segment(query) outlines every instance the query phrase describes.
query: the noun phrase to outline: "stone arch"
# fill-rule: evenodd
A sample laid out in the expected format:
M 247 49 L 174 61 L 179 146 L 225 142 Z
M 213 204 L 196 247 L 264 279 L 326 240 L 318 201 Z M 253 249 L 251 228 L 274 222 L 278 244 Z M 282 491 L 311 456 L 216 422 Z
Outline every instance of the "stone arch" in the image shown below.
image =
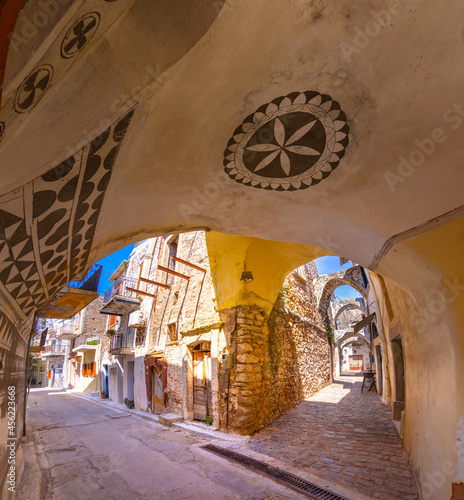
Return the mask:
M 352 303 L 348 304 L 345 304 L 338 308 L 335 313 L 333 320 L 334 324 L 335 324 L 339 316 L 345 311 L 351 309 L 356 309 L 360 311 L 365 314 L 367 312 L 362 307 L 356 304 Z
M 360 334 L 356 334 L 353 332 L 351 332 L 346 334 L 341 338 L 336 341 L 336 345 L 338 345 L 341 349 L 350 343 L 360 341 L 366 344 L 370 350 L 370 343 L 369 341 L 364 335 Z
M 366 290 L 359 266 L 353 266 L 351 268 L 327 275 L 323 275 L 316 280 L 315 287 L 316 294 L 318 301 L 318 306 L 321 317 L 326 318 L 327 313 L 331 299 L 334 290 L 340 286 L 345 285 L 351 286 L 362 295 L 365 300 L 366 296 Z

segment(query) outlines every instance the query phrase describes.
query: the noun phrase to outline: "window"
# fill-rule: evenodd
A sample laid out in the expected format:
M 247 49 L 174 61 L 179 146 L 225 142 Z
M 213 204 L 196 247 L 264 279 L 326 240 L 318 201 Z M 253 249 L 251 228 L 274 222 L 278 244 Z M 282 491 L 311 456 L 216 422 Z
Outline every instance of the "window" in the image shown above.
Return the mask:
M 178 238 L 176 237 L 175 239 L 171 239 L 167 245 L 168 247 L 168 262 L 167 267 L 172 270 L 174 271 L 176 266 L 175 267 L 176 261 L 172 258 L 177 256 L 178 246 Z M 174 275 L 167 273 L 166 282 L 166 284 L 172 285 L 174 282 Z
M 174 240 L 169 242 L 168 245 L 169 255 L 168 266 L 166 266 L 170 269 L 175 270 L 175 262 L 172 258 L 177 256 L 178 246 L 178 242 L 177 238 Z
M 176 341 L 177 339 L 177 323 L 175 322 L 168 324 L 168 332 L 170 340 L 171 341 Z

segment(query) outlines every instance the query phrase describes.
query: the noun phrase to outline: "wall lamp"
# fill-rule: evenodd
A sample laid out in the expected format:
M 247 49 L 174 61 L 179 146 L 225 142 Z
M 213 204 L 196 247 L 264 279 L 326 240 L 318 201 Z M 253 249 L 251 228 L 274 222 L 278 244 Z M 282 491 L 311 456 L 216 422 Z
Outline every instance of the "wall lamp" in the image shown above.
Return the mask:
M 247 271 L 246 268 L 246 263 L 244 263 L 244 270 L 241 274 L 240 280 L 245 282 L 246 283 L 250 283 L 254 279 L 251 271 Z

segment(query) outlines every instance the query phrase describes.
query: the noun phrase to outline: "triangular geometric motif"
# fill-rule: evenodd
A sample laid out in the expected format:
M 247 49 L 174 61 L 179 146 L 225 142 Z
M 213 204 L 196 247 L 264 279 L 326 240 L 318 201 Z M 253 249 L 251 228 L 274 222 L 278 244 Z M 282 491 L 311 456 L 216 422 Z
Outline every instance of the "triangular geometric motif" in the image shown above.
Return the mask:
M 21 275 L 17 269 L 16 266 L 13 266 L 13 268 L 11 270 L 9 277 L 8 276 L 7 284 L 11 284 L 21 282 L 21 283 L 24 281 Z
M 13 283 L 15 284 L 6 284 L 6 287 L 11 296 L 15 299 L 16 299 L 18 292 L 22 285 L 22 283 L 17 283 L 19 284 Z
M 26 246 L 30 241 L 29 239 L 24 239 L 24 240 L 16 245 L 11 249 L 15 260 L 19 259 L 19 257 L 23 251 Z
M 16 269 L 13 263 L 9 264 L 9 263 L 0 262 L 0 264 L 1 264 L 5 265 L 4 270 L 3 268 L 0 272 L 0 280 L 2 283 L 6 283 L 7 282 L 10 275 L 10 273 L 13 268 Z
M 21 308 L 26 315 L 47 302 L 49 295 L 54 295 L 71 279 L 86 268 L 94 237 L 104 197 L 118 152 L 134 112 L 131 110 L 92 141 L 59 165 L 33 180 L 27 185 L 0 197 L 0 281 L 4 284 L 12 299 L 6 306 Z M 24 209 L 32 206 L 32 220 L 26 217 Z M 49 294 L 45 291 L 42 286 L 47 286 Z
M 5 243 L 1 243 L 0 246 L 0 262 L 4 261 L 10 254 L 9 248 L 7 244 Z

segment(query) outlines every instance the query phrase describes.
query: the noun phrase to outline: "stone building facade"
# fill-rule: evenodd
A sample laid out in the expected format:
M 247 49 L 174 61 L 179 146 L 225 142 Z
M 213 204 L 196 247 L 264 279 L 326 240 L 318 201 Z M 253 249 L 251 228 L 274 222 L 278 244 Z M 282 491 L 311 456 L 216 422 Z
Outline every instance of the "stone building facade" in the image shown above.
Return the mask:
M 306 264 L 289 274 L 270 314 L 258 307 L 238 306 L 218 311 L 204 231 L 196 231 L 182 234 L 149 239 L 137 244 L 128 261 L 113 275 L 118 294 L 124 295 L 116 306 L 113 298 L 100 309 L 108 315 L 105 330 L 114 331 L 114 336 L 103 335 L 100 358 L 101 386 L 111 400 L 121 403 L 127 399 L 133 401 L 135 408 L 176 418 L 214 423 L 215 427 L 237 433 L 250 434 L 266 425 L 283 412 L 318 391 L 330 382 L 331 372 L 329 339 L 318 309 L 313 283 L 317 273 L 315 264 Z
M 187 420 L 202 420 L 213 421 L 216 427 L 240 433 L 250 434 L 263 427 L 283 412 L 328 384 L 330 380 L 330 351 L 327 333 L 320 317 L 312 284 L 317 272 L 313 263 L 302 266 L 288 276 L 272 312 L 268 314 L 258 307 L 239 306 L 218 312 L 203 230 L 160 239 L 157 261 L 158 269 L 152 279 L 171 288 L 158 287 L 153 304 L 148 327 L 145 359 L 146 405 L 136 402 L 136 406 L 158 413 L 176 414 Z M 160 271 L 160 266 L 178 274 Z

